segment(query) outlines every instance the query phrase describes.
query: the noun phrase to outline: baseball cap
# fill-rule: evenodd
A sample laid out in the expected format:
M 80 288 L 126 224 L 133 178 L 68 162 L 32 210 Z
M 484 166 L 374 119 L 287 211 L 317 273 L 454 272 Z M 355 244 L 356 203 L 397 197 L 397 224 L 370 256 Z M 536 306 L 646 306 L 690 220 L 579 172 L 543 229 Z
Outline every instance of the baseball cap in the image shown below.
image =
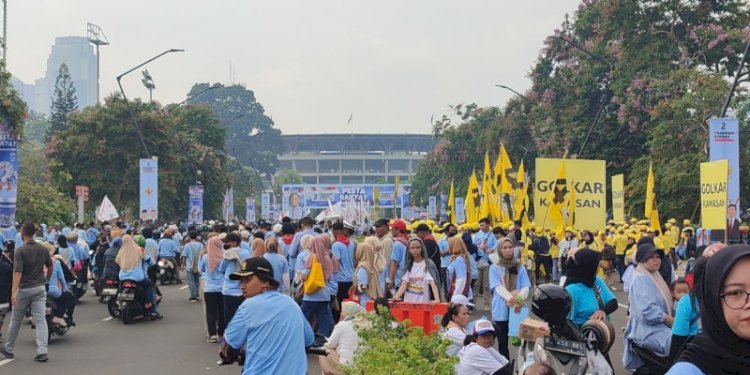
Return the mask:
M 468 298 L 465 295 L 461 294 L 455 294 L 451 299 L 450 303 L 454 305 L 458 305 L 458 304 L 471 307 L 475 306 L 474 304 L 470 302 Z
M 393 228 L 403 231 L 401 232 L 405 232 L 407 231 L 406 224 L 403 220 L 396 220 L 392 225 L 391 223 L 390 227 Z
M 268 282 L 273 286 L 279 286 L 278 282 L 274 279 L 273 268 L 270 262 L 263 257 L 253 257 L 244 261 L 240 270 L 229 275 L 230 280 L 234 280 L 235 281 L 240 280 L 244 277 L 253 275 L 257 275 L 263 280 Z
M 476 335 L 480 335 L 484 334 L 488 332 L 495 332 L 494 326 L 493 326 L 492 322 L 489 321 L 484 319 L 480 319 L 476 321 L 474 325 L 473 332 Z
M 376 221 L 375 221 L 373 225 L 376 227 L 385 226 L 389 225 L 389 221 L 386 219 L 380 219 Z

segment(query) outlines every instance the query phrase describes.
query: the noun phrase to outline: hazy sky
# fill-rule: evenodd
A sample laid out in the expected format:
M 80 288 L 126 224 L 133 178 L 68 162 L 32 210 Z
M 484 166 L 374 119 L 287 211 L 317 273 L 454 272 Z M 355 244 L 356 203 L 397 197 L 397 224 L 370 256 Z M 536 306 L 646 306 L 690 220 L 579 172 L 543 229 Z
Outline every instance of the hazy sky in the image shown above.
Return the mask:
M 147 66 L 157 86 L 153 98 L 165 104 L 183 100 L 194 82 L 231 82 L 230 65 L 234 67 L 234 81 L 252 89 L 283 133 L 350 132 L 347 120 L 352 112 L 355 132 L 429 133 L 431 114 L 440 119 L 451 104 L 475 102 L 482 106 L 505 104 L 511 93 L 493 86 L 498 82 L 522 91 L 530 86 L 527 75 L 541 48 L 543 39 L 560 25 L 566 13 L 572 14 L 581 0 L 472 0 L 458 1 L 436 0 L 381 1 L 329 0 L 270 1 L 232 0 L 199 1 L 195 0 L 122 1 L 84 0 L 8 0 L 8 70 L 27 84 L 43 76 L 53 40 L 59 36 L 86 36 L 86 22 L 98 23 L 112 44 L 101 48 L 101 95 L 117 91 L 116 76 L 165 50 L 176 47 L 187 51 L 161 57 Z M 128 97 L 149 97 L 136 71 L 122 79 Z

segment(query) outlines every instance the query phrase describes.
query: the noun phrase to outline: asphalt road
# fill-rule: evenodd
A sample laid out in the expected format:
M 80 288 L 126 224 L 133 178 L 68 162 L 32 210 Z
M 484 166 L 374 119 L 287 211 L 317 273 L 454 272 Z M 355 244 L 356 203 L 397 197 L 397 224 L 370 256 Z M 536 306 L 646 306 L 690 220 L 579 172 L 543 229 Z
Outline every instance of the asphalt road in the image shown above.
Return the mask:
M 15 360 L 0 360 L 0 374 L 48 375 L 52 372 L 56 375 L 91 374 L 129 375 L 144 372 L 155 374 L 239 374 L 239 366 L 217 366 L 218 354 L 218 345 L 206 342 L 202 303 L 191 303 L 187 301 L 188 293 L 187 284 L 160 287 L 165 297 L 160 306 L 160 312 L 166 317 L 158 321 L 140 321 L 126 326 L 119 320 L 110 318 L 105 305 L 99 304 L 92 290 L 79 301 L 75 316 L 77 324 L 65 336 L 52 338 L 49 349 L 50 362 L 38 364 L 32 360 L 35 353 L 34 332 L 27 323 L 22 328 L 17 342 Z M 610 354 L 616 374 L 629 374 L 622 366 L 623 347 L 621 327 L 625 327 L 627 320 L 626 312 L 627 296 L 619 290 L 616 295 L 621 306 L 610 318 L 617 332 L 617 338 Z M 308 356 L 308 374 L 320 374 L 316 356 Z M 474 311 L 473 318 L 491 315 L 485 311 Z M 8 317 L 2 330 L 7 333 Z M 511 346 L 511 356 L 515 357 L 515 348 Z

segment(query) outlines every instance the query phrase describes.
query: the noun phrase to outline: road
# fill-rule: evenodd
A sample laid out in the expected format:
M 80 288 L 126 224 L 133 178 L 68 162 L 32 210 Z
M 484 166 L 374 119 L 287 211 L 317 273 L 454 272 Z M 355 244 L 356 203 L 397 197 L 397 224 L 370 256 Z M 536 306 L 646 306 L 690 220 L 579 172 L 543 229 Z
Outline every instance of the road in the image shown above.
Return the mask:
M 158 321 L 140 321 L 127 326 L 120 321 L 109 317 L 105 305 L 99 304 L 93 293 L 86 294 L 75 308 L 77 327 L 73 327 L 64 337 L 52 337 L 49 349 L 50 363 L 37 363 L 32 360 L 35 353 L 34 332 L 26 323 L 22 328 L 17 343 L 15 360 L 0 360 L 0 374 L 49 375 L 52 368 L 56 375 L 105 373 L 114 375 L 125 374 L 135 374 L 141 371 L 157 374 L 177 373 L 181 375 L 196 374 L 239 374 L 239 366 L 217 366 L 218 345 L 207 343 L 205 334 L 202 303 L 187 302 L 188 292 L 186 284 L 160 287 L 165 297 L 160 306 L 160 311 L 166 318 Z M 627 298 L 621 290 L 616 295 L 621 306 L 611 317 L 617 336 L 614 346 L 610 352 L 616 374 L 629 374 L 622 366 L 622 329 L 627 323 L 626 308 Z M 309 356 L 308 374 L 320 374 L 316 356 Z M 475 311 L 472 318 L 479 318 L 483 314 L 489 316 L 489 312 Z M 2 331 L 7 332 L 8 317 Z M 515 348 L 511 347 L 511 356 L 515 357 Z

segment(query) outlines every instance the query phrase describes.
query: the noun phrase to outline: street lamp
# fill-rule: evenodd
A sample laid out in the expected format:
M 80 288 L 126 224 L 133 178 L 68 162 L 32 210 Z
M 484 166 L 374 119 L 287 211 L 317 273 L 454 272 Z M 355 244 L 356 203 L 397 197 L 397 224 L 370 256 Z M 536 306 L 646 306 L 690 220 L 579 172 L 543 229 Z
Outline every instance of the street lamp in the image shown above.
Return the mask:
M 495 84 L 496 87 L 502 88 L 507 90 L 524 99 L 530 103 L 532 104 L 536 104 L 527 97 L 515 90 L 505 85 L 499 84 Z
M 152 95 L 153 91 L 156 87 L 152 77 L 149 73 L 147 69 L 146 69 L 142 71 L 143 78 L 141 81 L 145 87 L 149 90 L 149 96 L 150 102 L 153 102 L 153 97 Z
M 121 79 L 126 75 L 147 64 L 153 61 L 166 54 L 174 52 L 184 52 L 184 49 L 169 49 L 146 61 L 117 76 L 116 79 L 120 90 L 126 105 L 126 107 L 132 119 L 137 133 L 147 158 L 151 156 L 149 152 L 142 133 L 138 124 L 137 125 L 137 120 L 130 106 L 123 88 L 121 83 Z

